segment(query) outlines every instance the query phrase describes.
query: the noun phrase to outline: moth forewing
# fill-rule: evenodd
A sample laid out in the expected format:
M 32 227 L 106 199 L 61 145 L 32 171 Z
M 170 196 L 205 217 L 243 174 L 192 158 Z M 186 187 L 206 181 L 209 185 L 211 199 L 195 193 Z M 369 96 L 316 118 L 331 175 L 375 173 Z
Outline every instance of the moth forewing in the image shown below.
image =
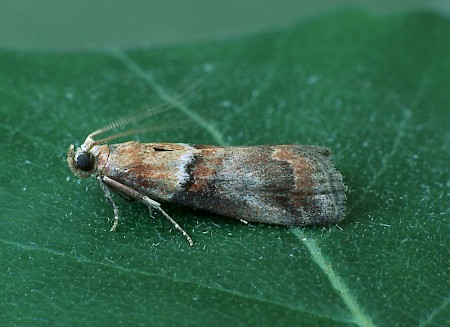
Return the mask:
M 345 189 L 341 175 L 334 167 L 329 158 L 330 151 L 326 148 L 310 146 L 293 145 L 239 147 L 223 147 L 203 145 L 128 142 L 126 143 L 110 145 L 110 154 L 102 173 L 113 179 L 155 199 L 168 201 L 187 206 L 242 220 L 274 224 L 306 226 L 307 225 L 325 225 L 335 223 L 343 218 L 345 203 Z

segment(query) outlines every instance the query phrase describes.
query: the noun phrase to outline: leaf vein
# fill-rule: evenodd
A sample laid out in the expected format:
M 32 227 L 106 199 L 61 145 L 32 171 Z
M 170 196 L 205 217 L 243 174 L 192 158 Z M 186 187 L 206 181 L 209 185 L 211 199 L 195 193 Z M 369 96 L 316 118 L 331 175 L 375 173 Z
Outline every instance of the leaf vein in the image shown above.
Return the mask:
M 300 228 L 292 228 L 291 230 L 295 236 L 299 238 L 304 243 L 311 255 L 313 261 L 315 262 L 328 278 L 331 284 L 348 308 L 354 318 L 353 322 L 359 326 L 369 327 L 370 326 L 375 326 L 371 319 L 364 311 L 358 303 L 354 295 L 350 291 L 342 278 L 332 269 L 332 265 L 322 254 L 320 248 L 317 243 L 313 238 L 307 238 Z
M 432 324 L 433 319 L 441 312 L 450 305 L 450 296 L 449 296 L 436 308 L 428 315 L 427 319 L 420 323 L 419 326 L 427 326 L 431 324 Z

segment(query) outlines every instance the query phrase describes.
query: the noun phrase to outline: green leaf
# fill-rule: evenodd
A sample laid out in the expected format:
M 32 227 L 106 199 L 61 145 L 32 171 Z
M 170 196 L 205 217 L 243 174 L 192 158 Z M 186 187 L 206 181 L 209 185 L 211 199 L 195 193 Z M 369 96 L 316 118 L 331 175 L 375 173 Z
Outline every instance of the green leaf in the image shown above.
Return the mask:
M 319 17 L 299 26 L 246 38 L 157 49 L 130 50 L 122 49 L 100 52 L 43 53 L 0 50 L 0 135 L 2 142 L 0 181 L 0 236 L 2 268 L 0 318 L 7 325 L 45 326 L 52 325 L 194 325 L 198 326 L 273 325 L 444 326 L 450 323 L 449 169 L 450 127 L 449 115 L 450 55 L 450 20 L 425 12 L 376 17 L 360 11 L 348 11 Z M 243 223 L 166 203 L 164 207 L 189 233 L 197 244 L 191 249 L 184 238 L 159 216 L 150 219 L 145 206 L 115 197 L 120 209 L 121 221 L 116 233 L 110 233 L 112 210 L 94 179 L 78 180 L 68 169 L 65 158 L 69 144 L 81 144 L 88 133 L 114 120 L 166 102 L 175 104 L 175 109 L 153 117 L 136 127 L 172 125 L 172 129 L 131 137 L 146 141 L 180 142 L 240 145 L 301 143 L 327 146 L 334 150 L 334 160 L 349 187 L 347 217 L 339 226 L 328 228 L 291 228 Z M 204 87 L 177 103 L 177 95 L 199 81 Z

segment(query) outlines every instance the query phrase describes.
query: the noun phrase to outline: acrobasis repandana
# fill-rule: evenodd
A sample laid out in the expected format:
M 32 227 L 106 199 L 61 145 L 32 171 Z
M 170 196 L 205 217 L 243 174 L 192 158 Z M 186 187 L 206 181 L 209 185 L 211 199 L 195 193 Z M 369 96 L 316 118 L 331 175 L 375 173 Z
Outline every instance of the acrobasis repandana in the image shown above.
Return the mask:
M 114 221 L 111 231 L 115 231 L 119 220 L 118 208 L 114 203 L 110 190 L 118 192 L 143 203 L 169 220 L 186 238 L 192 247 L 193 242 L 190 236 L 161 208 L 161 202 L 170 202 L 237 219 L 241 221 L 292 226 L 329 225 L 342 221 L 345 212 L 346 190 L 341 174 L 334 166 L 330 158 L 331 151 L 325 147 L 302 145 L 221 146 L 177 143 L 142 143 L 134 141 L 116 144 L 106 144 L 116 135 L 95 142 L 94 137 L 106 131 L 128 123 L 128 118 L 91 133 L 80 147 L 75 150 L 74 145 L 69 146 L 67 162 L 74 174 L 82 178 L 92 176 L 96 178 L 114 210 Z M 129 133 L 122 133 L 116 136 L 122 136 Z

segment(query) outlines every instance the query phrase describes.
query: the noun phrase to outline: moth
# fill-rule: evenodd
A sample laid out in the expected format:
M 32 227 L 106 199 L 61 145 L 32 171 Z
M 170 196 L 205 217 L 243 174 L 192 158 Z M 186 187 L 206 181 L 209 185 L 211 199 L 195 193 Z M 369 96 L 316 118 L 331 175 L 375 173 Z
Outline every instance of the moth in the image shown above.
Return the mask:
M 251 222 L 292 226 L 329 225 L 341 221 L 345 212 L 346 190 L 341 173 L 334 166 L 330 158 L 331 151 L 327 148 L 318 146 L 298 145 L 224 146 L 188 144 L 182 143 L 142 143 L 135 141 L 108 145 L 108 141 L 132 133 L 126 132 L 99 140 L 93 140 L 96 136 L 113 129 L 127 124 L 135 118 L 120 120 L 89 134 L 83 144 L 75 150 L 74 144 L 69 146 L 67 159 L 68 165 L 74 174 L 82 179 L 91 176 L 97 179 L 114 211 L 114 220 L 110 231 L 115 231 L 119 221 L 119 210 L 111 195 L 113 191 L 139 201 L 171 222 L 182 234 L 192 247 L 194 243 L 185 230 L 163 210 L 161 203 L 169 202 L 237 219 L 245 223 Z

